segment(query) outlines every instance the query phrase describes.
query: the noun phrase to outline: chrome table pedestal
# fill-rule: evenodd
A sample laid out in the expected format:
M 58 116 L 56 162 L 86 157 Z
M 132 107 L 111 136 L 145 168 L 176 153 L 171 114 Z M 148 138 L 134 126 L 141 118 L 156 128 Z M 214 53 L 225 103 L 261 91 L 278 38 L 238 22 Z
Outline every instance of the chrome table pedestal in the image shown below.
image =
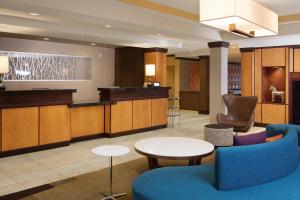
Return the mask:
M 108 176 L 108 194 L 102 193 L 101 194 L 105 197 L 101 199 L 103 200 L 114 200 L 119 197 L 121 197 L 127 195 L 127 193 L 113 194 L 112 190 L 113 188 L 113 156 L 119 156 L 127 154 L 129 152 L 129 148 L 119 145 L 106 145 L 104 146 L 97 147 L 93 149 L 92 150 L 92 151 L 94 154 L 102 156 L 109 157 L 109 166 L 108 171 L 109 169 Z

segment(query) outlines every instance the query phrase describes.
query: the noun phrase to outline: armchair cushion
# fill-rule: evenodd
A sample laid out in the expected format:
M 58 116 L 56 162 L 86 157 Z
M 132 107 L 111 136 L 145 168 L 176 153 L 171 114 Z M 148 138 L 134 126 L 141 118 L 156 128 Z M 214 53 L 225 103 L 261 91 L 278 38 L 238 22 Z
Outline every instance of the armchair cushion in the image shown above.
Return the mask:
M 228 109 L 228 115 L 223 115 L 225 114 L 220 113 L 217 115 L 217 119 L 218 123 L 221 123 L 231 125 L 234 127 L 234 131 L 241 132 L 246 132 L 250 129 L 254 122 L 254 113 L 257 102 L 257 97 L 253 96 L 247 97 L 239 97 L 234 95 L 228 94 L 227 94 L 223 96 L 224 101 Z

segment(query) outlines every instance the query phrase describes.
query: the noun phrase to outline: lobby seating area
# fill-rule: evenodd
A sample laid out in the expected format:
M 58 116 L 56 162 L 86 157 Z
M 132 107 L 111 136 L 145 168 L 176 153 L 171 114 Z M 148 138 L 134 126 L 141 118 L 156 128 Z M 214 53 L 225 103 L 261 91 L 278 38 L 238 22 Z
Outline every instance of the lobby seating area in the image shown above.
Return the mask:
M 300 198 L 298 191 L 300 174 L 299 161 L 298 131 L 299 126 L 278 125 L 276 126 L 267 126 L 267 132 L 268 136 L 274 136 L 278 134 L 284 134 L 283 139 L 273 142 L 248 146 L 219 148 L 216 152 L 216 161 L 214 165 L 205 165 L 193 167 L 169 167 L 153 170 L 145 173 L 138 177 L 133 184 L 133 200 L 175 199 L 196 199 L 200 197 L 206 199 L 229 199 L 233 200 L 242 199 L 283 199 L 288 198 L 295 199 Z
M 275 1 L 257 0 L 109 0 L 0 0 L 0 200 L 117 200 L 300 200 L 300 154 L 300 0 Z

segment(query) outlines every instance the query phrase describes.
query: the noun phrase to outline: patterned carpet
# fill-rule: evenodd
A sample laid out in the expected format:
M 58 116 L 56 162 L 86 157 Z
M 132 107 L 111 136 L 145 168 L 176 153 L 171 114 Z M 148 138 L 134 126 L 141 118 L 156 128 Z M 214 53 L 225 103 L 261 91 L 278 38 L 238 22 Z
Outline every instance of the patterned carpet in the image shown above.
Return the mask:
M 102 170 L 101 170 L 82 175 L 47 185 L 48 187 L 41 186 L 40 189 L 45 191 L 38 191 L 38 189 L 34 189 L 28 191 L 24 191 L 14 196 L 7 196 L 6 199 L 16 199 L 19 194 L 19 199 L 23 194 L 24 200 L 82 200 L 99 200 L 102 198 L 101 193 L 106 191 L 107 183 L 107 168 Z M 131 200 L 131 187 L 132 183 L 137 176 L 142 173 L 148 170 L 148 166 L 146 158 L 141 158 L 136 160 L 114 166 L 113 171 L 114 193 L 122 193 L 127 191 L 128 195 L 117 199 L 121 200 Z M 173 161 L 159 160 L 160 164 L 164 166 L 177 165 L 186 165 L 188 161 Z M 207 157 L 202 160 L 202 163 L 208 163 L 214 161 L 214 155 L 210 155 L 212 156 Z M 36 190 L 37 193 L 33 192 Z

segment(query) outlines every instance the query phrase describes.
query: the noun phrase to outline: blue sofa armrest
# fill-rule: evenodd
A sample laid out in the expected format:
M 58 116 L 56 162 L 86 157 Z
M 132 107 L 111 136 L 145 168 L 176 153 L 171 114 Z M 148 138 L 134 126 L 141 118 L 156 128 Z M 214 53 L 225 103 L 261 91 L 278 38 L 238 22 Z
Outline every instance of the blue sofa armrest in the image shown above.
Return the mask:
M 300 127 L 299 125 L 285 124 L 273 124 L 275 125 L 270 125 L 266 127 L 267 137 L 271 137 L 281 134 L 286 134 L 286 132 L 287 132 L 290 127 L 291 129 L 291 127 L 296 129 L 298 136 L 298 144 L 300 147 Z
M 245 146 L 219 148 L 216 152 L 215 179 L 216 188 L 220 190 L 231 190 L 265 183 L 271 181 L 281 178 L 290 174 L 297 167 L 299 159 L 298 142 L 298 136 L 295 127 L 289 127 L 286 135 L 281 139 L 274 142 Z

